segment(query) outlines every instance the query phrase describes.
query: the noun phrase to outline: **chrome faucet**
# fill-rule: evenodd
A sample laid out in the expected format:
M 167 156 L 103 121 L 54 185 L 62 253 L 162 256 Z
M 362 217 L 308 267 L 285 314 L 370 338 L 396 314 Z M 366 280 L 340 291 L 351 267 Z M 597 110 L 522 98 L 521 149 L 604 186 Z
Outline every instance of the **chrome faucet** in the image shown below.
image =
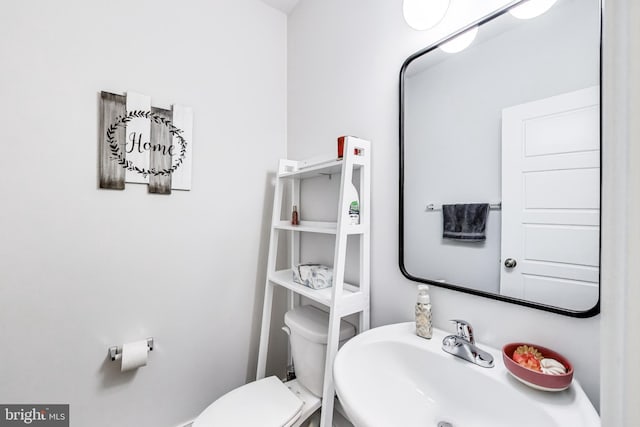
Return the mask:
M 475 344 L 472 327 L 468 322 L 461 320 L 450 320 L 456 324 L 457 335 L 449 335 L 444 338 L 442 344 L 442 349 L 446 352 L 483 367 L 489 368 L 494 366 L 494 360 L 492 355 L 485 351 L 478 348 Z

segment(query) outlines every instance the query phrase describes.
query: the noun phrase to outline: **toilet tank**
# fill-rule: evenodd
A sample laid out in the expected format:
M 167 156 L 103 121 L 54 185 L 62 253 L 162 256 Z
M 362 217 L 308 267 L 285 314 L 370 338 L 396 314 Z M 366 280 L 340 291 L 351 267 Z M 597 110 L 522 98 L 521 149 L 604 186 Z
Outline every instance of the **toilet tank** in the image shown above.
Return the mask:
M 290 336 L 291 348 L 295 369 L 296 377 L 300 383 L 315 395 L 321 397 L 323 386 L 328 332 L 329 314 L 311 305 L 303 305 L 295 308 L 285 313 L 284 322 L 291 332 Z M 347 340 L 355 335 L 355 326 L 341 319 L 340 327 L 339 342 L 340 347 Z

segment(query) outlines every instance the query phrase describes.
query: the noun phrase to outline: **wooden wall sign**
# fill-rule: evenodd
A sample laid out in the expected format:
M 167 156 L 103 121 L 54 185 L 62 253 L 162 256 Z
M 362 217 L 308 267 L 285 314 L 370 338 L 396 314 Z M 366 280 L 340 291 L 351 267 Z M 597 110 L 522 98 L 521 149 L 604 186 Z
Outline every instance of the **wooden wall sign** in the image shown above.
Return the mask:
M 99 184 L 100 188 L 121 190 L 125 188 L 125 182 L 147 184 L 150 193 L 170 194 L 172 190 L 191 190 L 192 141 L 192 112 L 191 108 L 174 104 L 170 110 L 152 107 L 150 97 L 129 91 L 125 96 L 101 91 Z

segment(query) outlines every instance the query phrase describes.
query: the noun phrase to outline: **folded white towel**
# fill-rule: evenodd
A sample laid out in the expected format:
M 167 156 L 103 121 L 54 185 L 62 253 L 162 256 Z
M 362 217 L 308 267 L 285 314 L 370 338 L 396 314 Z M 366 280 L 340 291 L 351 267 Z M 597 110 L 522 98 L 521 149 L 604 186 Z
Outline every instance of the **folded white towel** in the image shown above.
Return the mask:
M 323 289 L 332 286 L 333 271 L 331 267 L 319 264 L 298 264 L 293 269 L 293 281 L 313 289 Z

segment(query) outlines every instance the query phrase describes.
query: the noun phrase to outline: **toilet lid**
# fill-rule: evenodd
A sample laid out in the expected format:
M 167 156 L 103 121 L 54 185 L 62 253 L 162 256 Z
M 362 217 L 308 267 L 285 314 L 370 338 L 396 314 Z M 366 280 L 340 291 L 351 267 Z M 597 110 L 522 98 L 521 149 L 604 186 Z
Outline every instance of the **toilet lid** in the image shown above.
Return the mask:
M 199 415 L 194 422 L 193 427 L 234 426 L 258 426 L 273 427 L 289 426 L 295 422 L 300 415 L 302 410 L 303 402 L 274 375 L 245 385 L 233 390 L 216 400 Z

